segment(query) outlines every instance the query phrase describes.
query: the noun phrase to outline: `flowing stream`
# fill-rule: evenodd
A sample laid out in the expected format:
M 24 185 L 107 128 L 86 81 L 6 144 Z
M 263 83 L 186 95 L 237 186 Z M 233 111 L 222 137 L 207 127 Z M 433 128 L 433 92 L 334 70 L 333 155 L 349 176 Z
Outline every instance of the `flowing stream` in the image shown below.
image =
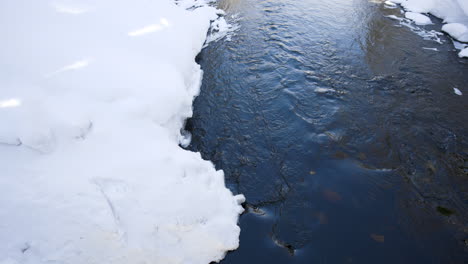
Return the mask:
M 240 217 L 241 234 L 239 249 L 228 254 L 222 264 L 270 263 L 370 263 L 467 263 L 468 257 L 468 93 L 468 60 L 458 58 L 450 39 L 444 35 L 435 35 L 441 43 L 419 35 L 441 28 L 440 20 L 432 17 L 436 24 L 413 30 L 385 16 L 391 15 L 402 16 L 399 9 L 386 9 L 380 1 L 356 0 L 226 0 L 218 3 L 230 18 L 233 14 L 240 28 L 230 39 L 209 44 L 197 58 L 205 73 L 201 93 L 194 103 L 194 117 L 187 122 L 186 129 L 192 133 L 191 150 L 201 152 L 203 157 L 214 162 L 217 168 L 224 170 L 227 184 L 232 191 L 246 195 L 246 213 Z M 455 86 L 465 94 L 461 96 L 454 94 Z

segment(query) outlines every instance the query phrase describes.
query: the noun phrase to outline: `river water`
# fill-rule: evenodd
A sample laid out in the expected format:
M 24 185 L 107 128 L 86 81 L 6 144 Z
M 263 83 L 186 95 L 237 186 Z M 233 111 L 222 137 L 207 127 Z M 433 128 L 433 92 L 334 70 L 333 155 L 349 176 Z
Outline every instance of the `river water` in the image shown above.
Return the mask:
M 239 249 L 228 254 L 222 264 L 276 263 L 468 263 L 468 99 L 468 60 L 458 58 L 448 37 L 440 36 L 442 44 L 425 39 L 386 16 L 391 15 L 401 16 L 399 9 L 385 9 L 380 1 L 356 0 L 226 0 L 219 3 L 229 16 L 236 14 L 240 28 L 230 39 L 211 43 L 197 58 L 205 73 L 201 93 L 194 103 L 194 115 L 185 128 L 192 133 L 192 143 L 188 148 L 202 153 L 203 158 L 213 161 L 217 169 L 224 169 L 227 185 L 232 191 L 246 195 L 246 213 L 240 217 L 241 236 Z M 435 24 L 424 29 L 440 29 L 440 21 L 434 18 Z M 452 91 L 455 86 L 466 94 L 459 96 Z

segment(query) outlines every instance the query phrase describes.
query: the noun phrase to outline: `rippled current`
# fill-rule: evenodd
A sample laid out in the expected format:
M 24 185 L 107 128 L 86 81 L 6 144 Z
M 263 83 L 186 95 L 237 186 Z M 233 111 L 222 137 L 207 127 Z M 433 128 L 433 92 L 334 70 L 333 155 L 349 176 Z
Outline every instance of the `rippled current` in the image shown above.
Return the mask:
M 194 115 L 185 128 L 192 133 L 191 150 L 201 152 L 203 157 L 214 162 L 217 168 L 225 171 L 226 183 L 234 193 L 242 193 L 247 197 L 246 212 L 240 219 L 241 233 L 239 249 L 228 254 L 222 264 L 282 263 L 468 263 L 468 79 L 468 60 L 459 59 L 448 37 L 441 35 L 442 44 L 423 38 L 385 15 L 401 15 L 399 9 L 385 9 L 380 1 L 354 0 L 226 0 L 219 3 L 229 16 L 236 14 L 240 28 L 230 39 L 211 43 L 197 58 L 205 73 L 201 93 L 194 103 Z M 432 17 L 437 23 L 424 29 L 440 29 L 440 21 Z M 454 86 L 465 92 L 461 97 L 453 93 Z

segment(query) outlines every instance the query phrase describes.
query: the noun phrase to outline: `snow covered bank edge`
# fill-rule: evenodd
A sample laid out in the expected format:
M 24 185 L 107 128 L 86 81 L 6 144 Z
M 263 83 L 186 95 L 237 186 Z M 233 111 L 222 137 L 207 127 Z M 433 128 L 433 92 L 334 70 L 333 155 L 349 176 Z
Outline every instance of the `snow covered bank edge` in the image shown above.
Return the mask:
M 240 231 L 237 222 L 244 196 L 235 196 L 225 187 L 223 172 L 215 170 L 212 163 L 201 159 L 199 154 L 182 150 L 178 145 L 183 138 L 180 133 L 184 120 L 192 115 L 192 100 L 199 92 L 202 72 L 194 59 L 203 46 L 210 23 L 218 17 L 218 10 L 193 0 L 198 7 L 190 12 L 175 6 L 171 0 L 155 1 L 141 0 L 129 2 L 120 1 L 37 1 L 20 0 L 0 4 L 2 22 L 0 29 L 7 41 L 0 44 L 0 83 L 3 87 L 0 96 L 0 166 L 3 175 L 0 179 L 0 263 L 48 263 L 52 262 L 78 264 L 87 263 L 207 263 L 221 260 L 227 251 L 237 248 Z
M 431 14 L 442 19 L 446 23 L 442 28 L 442 30 L 458 41 L 463 42 L 468 42 L 468 1 L 462 0 L 394 0 L 386 2 L 400 4 L 404 9 L 408 11 L 410 17 L 418 18 L 414 21 L 419 24 L 423 19 L 423 13 Z M 464 44 L 455 46 L 462 49 L 459 54 L 459 57 L 468 57 L 468 45 Z M 422 24 L 428 24 L 426 22 Z

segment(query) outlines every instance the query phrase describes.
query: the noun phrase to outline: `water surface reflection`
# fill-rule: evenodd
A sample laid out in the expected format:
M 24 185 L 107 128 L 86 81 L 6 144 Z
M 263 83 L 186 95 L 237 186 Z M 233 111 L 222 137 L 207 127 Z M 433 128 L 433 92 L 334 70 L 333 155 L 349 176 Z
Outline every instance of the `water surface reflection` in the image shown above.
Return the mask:
M 468 104 L 464 97 L 453 94 L 453 87 L 465 87 L 468 82 L 468 63 L 458 58 L 448 42 L 442 45 L 424 40 L 406 28 L 397 27 L 396 22 L 385 17 L 399 11 L 382 8 L 382 4 L 361 0 L 348 1 L 226 0 L 219 4 L 230 13 L 239 13 L 241 28 L 231 41 L 213 43 L 198 56 L 205 72 L 202 90 L 194 105 L 194 116 L 186 125 L 193 135 L 191 148 L 215 163 L 216 167 L 225 171 L 227 184 L 234 192 L 246 194 L 248 212 L 241 217 L 241 245 L 239 250 L 229 253 L 224 263 L 466 263 L 467 247 L 468 191 L 467 176 L 468 145 L 466 139 L 468 119 Z M 440 52 L 422 49 L 437 45 Z

